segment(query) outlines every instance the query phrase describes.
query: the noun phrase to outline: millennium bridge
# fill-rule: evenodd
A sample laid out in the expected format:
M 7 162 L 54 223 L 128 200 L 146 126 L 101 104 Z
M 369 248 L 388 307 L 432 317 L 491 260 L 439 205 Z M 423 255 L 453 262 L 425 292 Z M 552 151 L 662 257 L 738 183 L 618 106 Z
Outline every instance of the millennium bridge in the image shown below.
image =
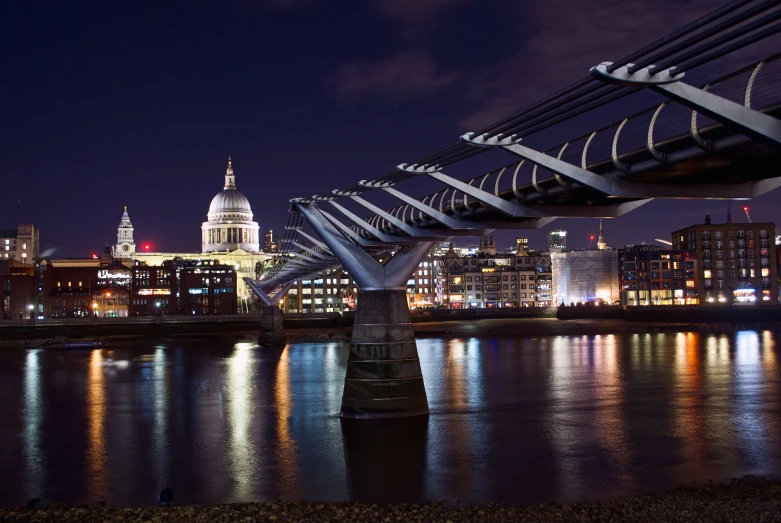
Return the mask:
M 285 345 L 279 302 L 295 280 L 344 266 L 359 288 L 341 411 L 344 418 L 384 418 L 428 414 L 428 404 L 405 293 L 406 283 L 434 243 L 460 236 L 479 236 L 498 229 L 539 228 L 560 217 L 618 218 L 654 199 L 751 199 L 781 186 L 781 59 L 766 50 L 778 47 L 777 33 L 781 32 L 781 6 L 778 1 L 738 0 L 682 27 L 621 59 L 596 64 L 577 82 L 482 129 L 461 135 L 453 144 L 376 177 L 321 194 L 292 198 L 283 244 L 270 269 L 259 281 L 247 281 L 262 303 L 260 345 Z M 563 142 L 546 145 L 546 136 L 566 134 L 580 122 L 604 120 L 617 106 L 638 105 L 637 98 L 660 102 Z M 497 167 L 470 178 L 456 175 L 463 162 L 487 153 Z M 711 71 L 728 70 L 737 60 L 749 64 L 706 82 L 688 82 L 689 77 L 710 78 Z M 410 195 L 420 185 L 439 187 L 423 197 Z M 393 253 L 379 262 L 376 252 Z M 376 201 L 395 201 L 390 209 Z

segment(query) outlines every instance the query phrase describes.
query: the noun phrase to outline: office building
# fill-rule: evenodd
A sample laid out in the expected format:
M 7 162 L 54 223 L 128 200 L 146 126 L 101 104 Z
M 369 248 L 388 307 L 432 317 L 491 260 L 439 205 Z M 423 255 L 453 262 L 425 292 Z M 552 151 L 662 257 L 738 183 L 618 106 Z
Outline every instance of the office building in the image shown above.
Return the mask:
M 567 231 L 556 229 L 558 230 L 553 230 L 548 233 L 548 249 L 550 252 L 557 251 L 562 251 L 566 250 L 566 241 Z
M 666 250 L 656 246 L 642 245 L 638 246 L 629 246 L 618 250 L 619 280 L 619 289 L 621 297 L 621 304 L 625 306 L 670 305 L 690 305 L 699 303 L 696 286 L 694 284 L 694 276 L 696 272 L 696 260 L 687 258 L 679 251 Z
M 31 224 L 20 224 L 14 229 L 0 229 L 0 260 L 14 260 L 21 263 L 33 265 L 34 261 L 39 255 L 39 233 L 37 228 Z
M 690 226 L 672 233 L 672 249 L 682 252 L 685 257 L 695 260 L 693 283 L 702 304 L 723 304 L 778 303 L 778 279 L 777 248 L 774 241 L 775 233 L 775 223 L 733 223 L 713 224 L 707 214 L 704 223 Z

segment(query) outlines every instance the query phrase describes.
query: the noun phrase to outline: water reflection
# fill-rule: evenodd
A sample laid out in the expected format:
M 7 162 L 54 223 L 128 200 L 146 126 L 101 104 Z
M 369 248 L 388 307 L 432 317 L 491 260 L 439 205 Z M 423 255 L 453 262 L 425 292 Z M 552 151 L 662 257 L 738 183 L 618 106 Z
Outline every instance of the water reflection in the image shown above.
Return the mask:
M 168 406 L 170 399 L 167 377 L 166 352 L 163 347 L 158 347 L 155 351 L 152 363 L 152 392 L 154 400 L 153 447 L 154 451 L 154 460 L 157 484 L 161 486 L 168 484 L 168 479 L 170 475 L 169 467 L 170 453 L 170 447 L 168 439 L 168 431 L 169 411 Z
M 43 490 L 46 480 L 46 472 L 45 451 L 43 447 L 43 433 L 42 429 L 44 412 L 44 403 L 41 361 L 42 352 L 38 350 L 27 351 L 27 356 L 24 365 L 24 389 L 22 401 L 23 436 L 24 478 L 25 489 L 30 497 L 38 497 Z M 7 481 L 0 481 L 1 485 Z
M 274 395 L 277 411 L 276 425 L 277 429 L 277 463 L 281 485 L 282 492 L 295 492 L 297 483 L 296 443 L 291 434 L 290 421 L 294 406 L 292 395 L 290 379 L 290 351 L 283 351 L 276 368 Z
M 619 484 L 629 483 L 633 479 L 630 467 L 632 455 L 629 443 L 623 401 L 625 397 L 625 387 L 620 362 L 619 346 L 615 334 L 604 336 L 595 336 L 593 342 L 593 367 L 597 378 L 593 381 L 594 387 L 594 396 L 597 402 L 597 408 L 595 412 L 595 430 L 596 436 L 612 463 Z
M 0 384 L 19 383 L 0 399 L 0 450 L 0 506 L 39 496 L 76 503 L 92 503 L 101 498 L 117 505 L 150 503 L 163 483 L 174 488 L 181 502 L 210 503 L 282 499 L 396 501 L 445 500 L 524 503 L 574 500 L 666 488 L 694 481 L 726 479 L 748 473 L 781 473 L 781 374 L 776 333 L 741 332 L 735 335 L 651 334 L 529 338 L 516 340 L 420 340 L 418 345 L 431 411 L 430 417 L 376 424 L 341 422 L 338 416 L 348 348 L 346 344 L 297 344 L 276 352 L 249 344 L 225 345 L 190 342 L 109 352 L 73 353 L 0 351 Z
M 261 424 L 262 420 L 253 418 L 256 387 L 254 382 L 256 377 L 252 346 L 247 344 L 237 344 L 233 354 L 227 361 L 226 388 L 229 438 L 227 451 L 228 455 L 229 470 L 234 486 L 234 498 L 238 501 L 251 501 L 257 486 L 256 481 L 260 466 L 259 453 L 254 447 L 250 431 L 251 423 Z M 263 428 L 256 425 L 253 429 L 258 430 Z
M 347 480 L 350 499 L 377 503 L 419 502 L 424 500 L 424 472 L 426 468 L 426 443 L 429 420 L 428 415 L 404 419 L 371 421 L 361 420 L 342 420 L 341 424 L 344 437 L 344 449 L 347 468 Z
M 752 467 L 762 467 L 767 459 L 769 450 L 767 446 L 768 442 L 766 411 L 764 400 L 765 374 L 761 368 L 762 350 L 760 345 L 758 333 L 751 331 L 742 331 L 737 333 L 736 340 L 736 354 L 734 376 L 735 386 L 733 419 L 737 432 L 737 441 L 742 455 Z
M 103 356 L 103 350 L 96 350 L 91 353 L 89 367 L 87 389 L 87 407 L 88 441 L 87 464 L 89 470 L 88 477 L 88 489 L 100 499 L 105 499 L 109 480 L 107 474 L 107 452 L 106 447 L 107 441 L 105 431 L 106 399 L 105 394 Z

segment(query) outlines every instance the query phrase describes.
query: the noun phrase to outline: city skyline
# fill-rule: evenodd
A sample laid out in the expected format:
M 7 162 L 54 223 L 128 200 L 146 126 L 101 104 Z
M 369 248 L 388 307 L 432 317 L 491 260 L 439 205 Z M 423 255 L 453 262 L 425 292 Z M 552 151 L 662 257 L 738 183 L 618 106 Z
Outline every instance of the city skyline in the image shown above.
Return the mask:
M 675 2 L 658 0 L 645 7 L 661 15 L 643 23 L 626 14 L 641 1 L 607 4 L 597 17 L 585 6 L 567 6 L 559 16 L 550 16 L 555 6 L 519 6 L 506 2 L 489 11 L 470 1 L 382 2 L 332 4 L 280 1 L 232 2 L 183 12 L 175 8 L 144 1 L 128 7 L 121 18 L 112 9 L 16 3 L 10 7 L 5 92 L 14 103 L 7 107 L 0 167 L 4 173 L 5 204 L 0 209 L 2 227 L 31 222 L 41 229 L 41 249 L 56 256 L 87 256 L 112 240 L 122 207 L 128 206 L 140 241 L 164 252 L 196 252 L 200 247 L 197 226 L 205 220 L 209 200 L 222 184 L 226 157 L 233 156 L 238 184 L 253 206 L 260 230 L 283 230 L 290 198 L 329 191 L 372 177 L 452 142 L 463 132 L 510 113 L 579 77 L 598 61 L 615 58 L 710 10 L 712 4 L 700 0 L 668 10 Z M 604 221 L 608 240 L 614 246 L 652 241 L 680 227 L 702 222 L 707 212 L 718 222 L 727 215 L 725 201 L 654 201 L 622 217 Z M 596 219 L 559 219 L 539 230 L 496 232 L 498 243 L 508 244 L 521 233 L 538 249 L 551 229 L 568 229 L 571 248 L 586 247 L 599 228 Z M 781 223 L 777 191 L 749 202 L 753 220 Z M 653 95 L 619 102 L 614 116 L 653 103 Z M 605 36 L 606 12 L 620 15 L 625 22 Z M 485 163 L 479 157 L 458 176 L 479 174 Z M 586 20 L 595 22 L 561 40 L 564 29 Z M 735 65 L 762 52 L 749 49 L 727 63 Z M 742 221 L 741 204 L 733 205 L 733 220 Z M 585 128 L 576 120 L 568 136 Z M 426 184 L 408 192 L 426 195 Z M 491 53 L 475 41 L 493 43 Z

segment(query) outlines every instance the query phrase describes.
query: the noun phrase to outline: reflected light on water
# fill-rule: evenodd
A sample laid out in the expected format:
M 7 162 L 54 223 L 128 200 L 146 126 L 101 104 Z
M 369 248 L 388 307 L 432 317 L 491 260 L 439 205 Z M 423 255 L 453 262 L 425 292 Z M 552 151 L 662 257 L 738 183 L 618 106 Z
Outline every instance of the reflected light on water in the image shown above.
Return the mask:
M 274 395 L 277 412 L 277 461 L 279 469 L 279 476 L 282 483 L 282 487 L 285 492 L 294 492 L 297 481 L 296 450 L 296 445 L 290 431 L 290 418 L 293 413 L 293 403 L 290 379 L 290 354 L 288 350 L 283 351 L 276 368 Z
M 552 363 L 550 367 L 549 389 L 552 407 L 545 424 L 546 431 L 550 434 L 557 459 L 558 473 L 558 481 L 561 483 L 577 477 L 577 464 L 571 457 L 573 445 L 577 443 L 579 436 L 574 410 L 571 404 L 576 398 L 576 392 L 573 386 L 573 355 L 579 351 L 580 340 L 576 338 L 556 337 L 553 342 L 552 349 Z
M 700 462 L 706 459 L 706 438 L 702 400 L 702 377 L 700 363 L 700 343 L 699 334 L 691 333 L 678 333 L 675 338 L 673 374 L 674 378 L 673 410 L 672 431 L 673 435 L 681 440 L 684 455 L 694 457 Z M 711 337 L 707 342 L 708 346 L 715 346 L 715 339 Z
M 233 355 L 227 360 L 227 405 L 229 432 L 228 455 L 229 468 L 235 487 L 235 499 L 242 501 L 250 501 L 256 488 L 257 468 L 258 464 L 257 455 L 249 430 L 253 420 L 255 396 L 255 367 L 253 359 L 253 352 L 250 344 L 236 344 Z
M 597 438 L 605 449 L 613 462 L 619 479 L 623 482 L 631 481 L 630 465 L 631 455 L 627 438 L 627 432 L 625 416 L 622 406 L 625 389 L 624 383 L 619 364 L 619 349 L 615 335 L 594 336 L 593 346 L 594 362 L 594 370 L 596 374 L 595 395 L 598 401 L 595 416 L 595 429 Z
M 107 468 L 106 436 L 105 431 L 105 404 L 104 359 L 102 350 L 93 350 L 90 357 L 86 391 L 88 436 L 87 464 L 89 469 L 88 480 L 89 490 L 100 499 L 105 499 L 108 485 Z
M 152 390 L 154 397 L 154 421 L 153 444 L 155 459 L 155 468 L 159 485 L 167 484 L 169 476 L 169 466 L 170 448 L 168 440 L 168 419 L 169 415 L 168 408 L 169 395 L 167 379 L 166 351 L 158 346 L 155 350 L 152 362 Z
M 762 368 L 761 348 L 758 333 L 751 331 L 742 331 L 737 333 L 736 340 L 736 357 L 734 373 L 735 385 L 735 408 L 733 414 L 733 420 L 737 433 L 737 443 L 745 458 L 754 466 L 761 466 L 767 461 L 767 423 L 763 391 L 765 383 L 767 369 Z
M 39 496 L 45 484 L 45 456 L 42 446 L 43 392 L 42 394 L 40 357 L 42 352 L 38 350 L 32 350 L 27 353 L 24 374 L 24 392 L 22 409 L 24 448 L 23 452 L 25 465 L 24 476 L 26 490 Z

